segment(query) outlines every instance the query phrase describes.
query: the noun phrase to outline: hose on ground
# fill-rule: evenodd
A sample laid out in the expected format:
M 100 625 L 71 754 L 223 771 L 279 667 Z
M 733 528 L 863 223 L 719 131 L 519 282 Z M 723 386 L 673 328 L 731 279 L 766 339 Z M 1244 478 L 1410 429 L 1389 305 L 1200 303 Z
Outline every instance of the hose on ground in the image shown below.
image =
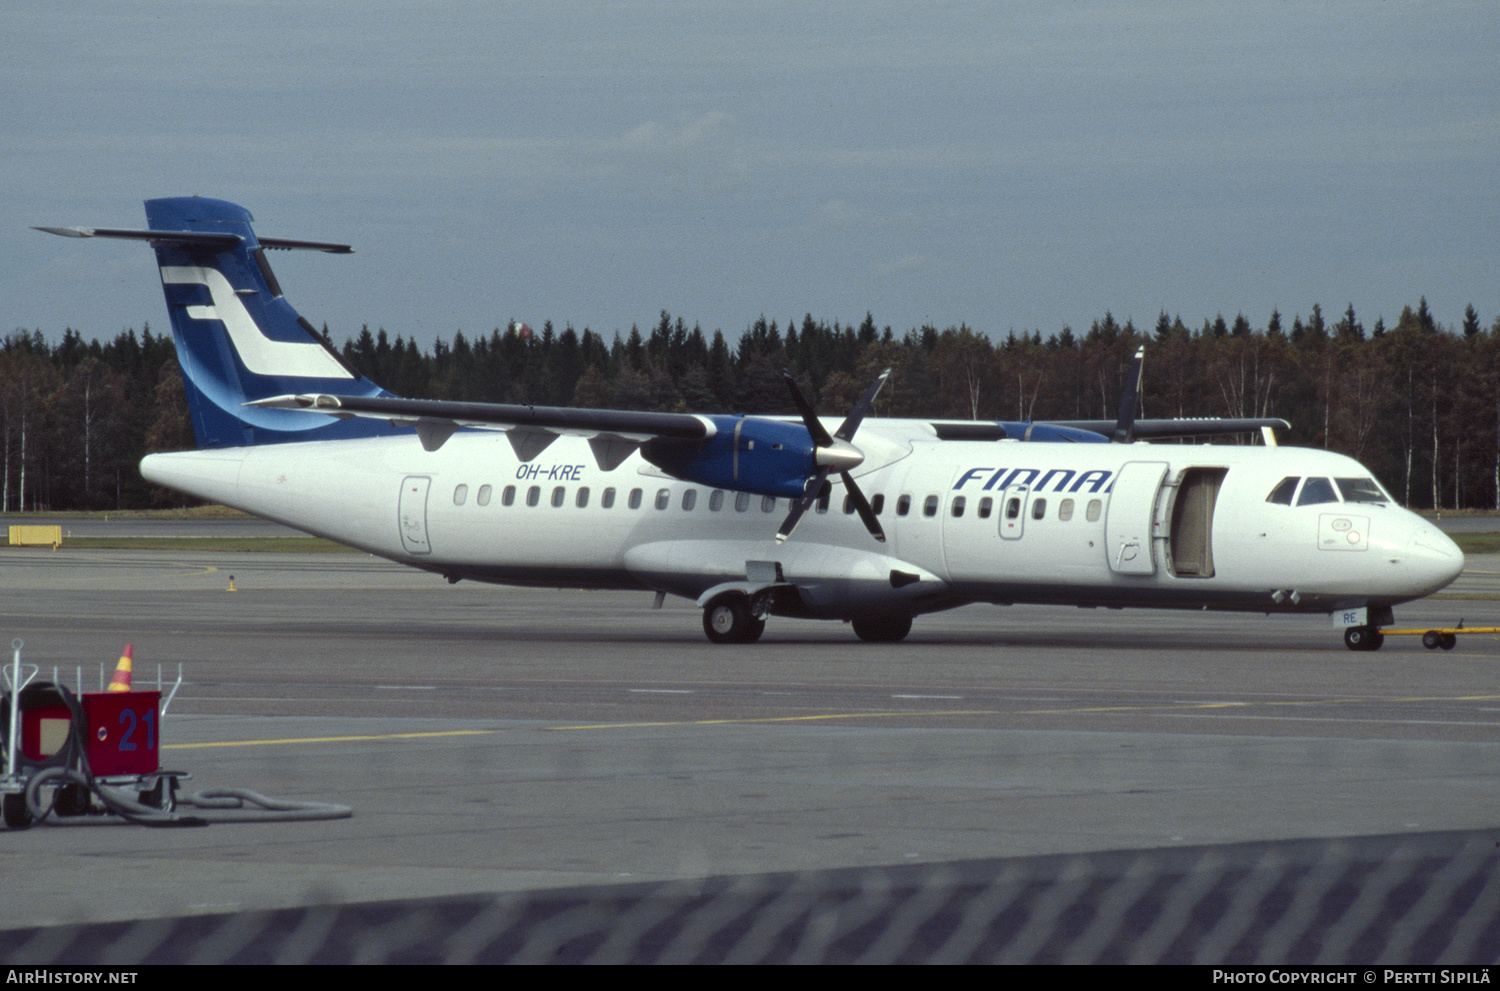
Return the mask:
M 26 795 L 28 809 L 37 825 L 47 821 L 54 809 L 62 785 L 75 784 L 83 787 L 100 800 L 107 812 L 136 824 L 152 827 L 193 827 L 221 823 L 312 821 L 352 817 L 352 807 L 327 803 L 299 801 L 269 797 L 247 789 L 233 788 L 208 789 L 192 795 L 177 797 L 176 804 L 214 813 L 245 809 L 248 802 L 262 811 L 248 810 L 238 814 L 189 815 L 146 805 L 127 797 L 117 789 L 100 783 L 87 774 L 65 767 L 46 768 L 34 776 L 28 784 Z M 41 790 L 48 785 L 54 786 L 52 800 L 43 802 Z M 68 818 L 58 817 L 58 825 L 67 822 Z

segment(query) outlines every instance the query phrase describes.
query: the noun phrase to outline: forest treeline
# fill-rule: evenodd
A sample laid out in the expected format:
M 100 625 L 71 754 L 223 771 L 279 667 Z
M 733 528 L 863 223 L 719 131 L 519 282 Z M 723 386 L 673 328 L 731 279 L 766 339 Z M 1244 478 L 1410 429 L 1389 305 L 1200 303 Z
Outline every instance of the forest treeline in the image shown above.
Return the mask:
M 1367 464 L 1398 499 L 1415 508 L 1495 508 L 1500 497 L 1500 317 L 1485 328 L 1471 305 L 1456 329 L 1437 324 L 1424 300 L 1403 310 L 1394 326 L 1361 324 L 1352 305 L 1330 323 L 1319 306 L 1287 323 L 1274 311 L 1263 326 L 1218 317 L 1195 328 L 1163 313 L 1152 328 L 1119 323 L 1108 312 L 1081 334 L 1067 327 L 1045 340 L 1039 331 L 993 339 L 966 326 L 893 331 L 868 316 L 858 326 L 815 320 L 757 320 L 735 341 L 716 330 L 711 336 L 664 311 L 655 326 L 612 335 L 511 325 L 471 339 L 460 332 L 425 351 L 410 340 L 365 328 L 339 346 L 324 327 L 324 337 L 354 368 L 397 394 L 412 397 L 648 410 L 795 414 L 780 373 L 789 367 L 823 415 L 843 415 L 882 368 L 895 370 L 877 402 L 874 415 L 994 420 L 1113 418 L 1135 348 L 1147 346 L 1141 415 L 1146 416 L 1281 416 L 1293 425 L 1280 442 L 1339 450 Z M 58 343 L 39 332 L 15 332 L 0 342 L 0 511 L 139 508 L 180 503 L 181 497 L 146 485 L 135 466 L 145 453 L 194 446 L 171 334 L 156 334 L 147 326 L 102 343 L 66 330 Z

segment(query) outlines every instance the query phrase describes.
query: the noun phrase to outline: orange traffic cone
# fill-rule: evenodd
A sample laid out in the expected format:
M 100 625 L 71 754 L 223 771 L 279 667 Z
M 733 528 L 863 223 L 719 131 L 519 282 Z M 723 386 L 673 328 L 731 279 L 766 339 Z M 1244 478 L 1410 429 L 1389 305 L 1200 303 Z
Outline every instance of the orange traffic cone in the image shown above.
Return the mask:
M 119 660 L 111 681 L 107 688 L 107 692 L 132 692 L 132 670 L 133 648 L 132 644 L 127 644 Z

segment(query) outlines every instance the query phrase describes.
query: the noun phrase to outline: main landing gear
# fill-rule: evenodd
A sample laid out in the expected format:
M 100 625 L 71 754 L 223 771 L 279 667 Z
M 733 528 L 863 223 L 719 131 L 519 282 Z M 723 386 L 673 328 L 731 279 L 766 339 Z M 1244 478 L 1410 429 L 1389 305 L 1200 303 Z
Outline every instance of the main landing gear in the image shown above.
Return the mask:
M 851 624 L 856 635 L 863 641 L 892 643 L 902 641 L 909 633 L 912 626 L 912 617 L 903 615 L 872 615 L 853 618 Z
M 708 602 L 703 611 L 703 629 L 709 640 L 715 644 L 754 643 L 763 635 L 771 605 L 769 595 L 751 596 L 737 590 L 720 594 Z M 909 634 L 912 624 L 911 616 L 896 614 L 873 614 L 854 617 L 850 622 L 855 633 L 862 641 L 889 643 L 899 642 Z
M 709 640 L 714 643 L 752 643 L 758 640 L 764 631 L 768 612 L 768 604 L 759 597 L 753 600 L 745 594 L 730 592 L 716 597 L 706 605 L 703 615 L 703 628 Z

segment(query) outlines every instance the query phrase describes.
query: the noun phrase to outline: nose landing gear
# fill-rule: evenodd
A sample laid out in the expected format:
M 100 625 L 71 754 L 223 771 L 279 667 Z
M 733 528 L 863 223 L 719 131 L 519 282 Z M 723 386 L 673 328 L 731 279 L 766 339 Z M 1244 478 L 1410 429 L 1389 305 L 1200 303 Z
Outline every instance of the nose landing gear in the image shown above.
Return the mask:
M 1378 627 L 1370 626 L 1353 626 L 1345 629 L 1344 640 L 1347 648 L 1354 651 L 1374 651 L 1380 649 L 1384 641 L 1384 636 Z

